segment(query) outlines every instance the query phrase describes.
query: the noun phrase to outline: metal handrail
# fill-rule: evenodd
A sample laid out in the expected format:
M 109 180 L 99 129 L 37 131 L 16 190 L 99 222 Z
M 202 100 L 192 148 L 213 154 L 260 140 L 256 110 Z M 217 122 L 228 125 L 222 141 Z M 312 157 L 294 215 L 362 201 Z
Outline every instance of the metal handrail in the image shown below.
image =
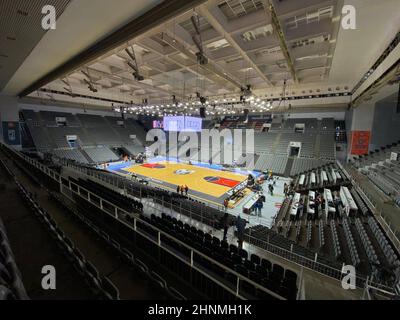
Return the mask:
M 139 215 L 134 213 L 129 212 L 104 199 L 91 191 L 71 181 L 70 180 L 68 186 L 60 184 L 62 193 L 68 197 L 62 190 L 65 188 L 94 205 L 105 213 L 117 220 L 134 231 L 138 233 L 168 252 L 183 262 L 187 264 L 231 293 L 242 299 L 246 298 L 240 294 L 240 282 L 243 281 L 248 282 L 256 288 L 263 291 L 276 298 L 282 300 L 286 300 L 276 293 L 264 287 L 259 284 L 235 271 L 195 249 L 171 235 L 159 229 L 153 225 L 139 218 Z M 193 258 L 194 254 L 198 255 L 232 274 L 237 277 L 236 291 L 232 289 L 200 268 L 194 265 Z M 191 261 L 189 262 L 164 246 L 161 245 L 161 235 L 170 239 L 191 251 Z M 156 241 L 137 228 L 137 221 L 156 231 L 158 236 Z M 49 175 L 48 171 L 52 171 L 51 169 L 45 170 L 44 166 L 32 159 L 18 153 L 14 150 L 10 149 L 16 154 L 17 154 L 23 159 L 30 162 L 43 172 Z M 135 220 L 133 226 L 125 221 L 119 218 L 119 213 L 128 215 Z M 111 213 L 103 208 L 103 203 L 107 203 L 109 206 L 114 208 L 114 214 Z M 80 190 L 84 190 L 89 195 L 87 198 L 81 194 Z M 92 201 L 94 196 L 100 199 L 100 203 Z M 71 186 L 75 186 L 77 191 L 75 191 Z
M 246 235 L 246 237 L 254 243 L 258 243 L 257 247 L 264 249 L 266 251 L 298 265 L 340 281 L 342 280 L 343 275 L 342 270 L 333 267 L 319 262 L 315 259 L 313 260 L 306 257 L 283 248 L 256 238 Z M 98 170 L 90 168 L 84 168 L 89 170 L 81 170 L 78 165 L 71 164 L 71 166 L 86 174 L 110 185 L 119 188 L 119 185 L 112 182 L 116 180 L 124 182 L 125 178 L 117 176 L 115 174 L 104 172 L 99 172 Z M 362 289 L 367 278 L 359 276 L 357 276 L 357 286 Z M 190 217 L 191 221 L 193 219 L 191 213 L 187 214 L 183 213 L 181 207 L 180 210 L 176 212 L 184 215 Z M 377 287 L 383 287 L 388 290 L 392 289 L 385 285 L 378 283 L 373 283 Z M 169 209 L 173 207 L 177 209 L 171 202 L 169 208 L 167 204 L 163 206 Z M 200 222 L 207 221 L 208 219 L 201 216 Z M 211 222 L 207 224 L 213 227 Z M 102 175 L 105 179 L 101 179 Z M 156 199 L 156 196 L 152 197 Z
M 341 280 L 343 276 L 342 270 L 329 266 L 306 257 L 277 246 L 253 237 L 255 243 L 259 243 L 263 246 L 258 246 L 266 251 L 298 265 L 327 276 L 336 280 L 342 281 Z M 33 164 L 48 175 L 52 177 L 45 169 L 46 168 L 50 171 L 52 171 L 37 161 L 30 158 L 11 149 L 15 153 L 24 159 Z M 85 167 L 83 168 L 76 165 L 70 164 L 70 167 L 75 167 L 77 170 L 90 176 L 87 170 L 99 172 L 99 171 L 94 169 Z M 366 278 L 357 276 L 357 286 L 363 289 Z M 392 289 L 385 285 L 378 283 L 374 283 L 374 286 L 385 288 L 387 291 Z M 118 185 L 103 180 L 103 181 L 119 188 Z M 111 173 L 100 173 L 103 174 L 112 175 Z M 116 178 L 114 174 L 112 178 Z M 101 198 L 97 194 L 96 197 Z M 122 176 L 117 178 L 122 179 Z M 59 183 L 61 179 L 59 176 Z

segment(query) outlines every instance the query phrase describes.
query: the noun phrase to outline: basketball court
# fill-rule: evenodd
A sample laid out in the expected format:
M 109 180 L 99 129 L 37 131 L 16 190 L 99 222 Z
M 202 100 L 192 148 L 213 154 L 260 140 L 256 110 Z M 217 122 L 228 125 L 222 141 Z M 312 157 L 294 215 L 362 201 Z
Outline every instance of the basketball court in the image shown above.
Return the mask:
M 189 195 L 196 197 L 199 199 L 221 205 L 226 197 L 230 195 L 236 190 L 242 189 L 246 186 L 248 175 L 246 171 L 235 172 L 218 169 L 212 166 L 201 164 L 188 164 L 183 162 L 162 160 L 156 158 L 147 163 L 141 164 L 134 164 L 130 162 L 116 165 L 110 164 L 107 170 L 126 176 L 135 176 L 140 179 L 144 179 L 158 186 L 170 191 L 176 191 L 178 186 L 187 185 L 189 189 Z M 245 189 L 246 194 L 250 192 Z

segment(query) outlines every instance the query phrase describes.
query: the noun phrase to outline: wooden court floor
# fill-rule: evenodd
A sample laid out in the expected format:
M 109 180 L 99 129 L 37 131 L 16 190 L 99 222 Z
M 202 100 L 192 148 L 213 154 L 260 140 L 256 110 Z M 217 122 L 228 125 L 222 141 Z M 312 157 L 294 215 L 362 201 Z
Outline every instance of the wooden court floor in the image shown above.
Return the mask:
M 147 177 L 156 180 L 162 181 L 175 186 L 182 185 L 187 185 L 189 189 L 212 196 L 218 199 L 234 187 L 248 178 L 245 175 L 232 172 L 217 170 L 186 164 L 168 161 L 161 161 L 159 162 L 132 166 L 123 169 L 123 170 L 143 177 Z

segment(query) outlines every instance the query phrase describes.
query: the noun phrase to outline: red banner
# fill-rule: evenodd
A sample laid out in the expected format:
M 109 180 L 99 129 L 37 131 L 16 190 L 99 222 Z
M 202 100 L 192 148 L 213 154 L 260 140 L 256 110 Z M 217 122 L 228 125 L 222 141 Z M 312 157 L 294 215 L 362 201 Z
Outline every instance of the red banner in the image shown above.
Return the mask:
M 354 155 L 361 155 L 368 154 L 369 149 L 370 137 L 371 134 L 370 131 L 352 131 L 351 148 L 351 154 Z

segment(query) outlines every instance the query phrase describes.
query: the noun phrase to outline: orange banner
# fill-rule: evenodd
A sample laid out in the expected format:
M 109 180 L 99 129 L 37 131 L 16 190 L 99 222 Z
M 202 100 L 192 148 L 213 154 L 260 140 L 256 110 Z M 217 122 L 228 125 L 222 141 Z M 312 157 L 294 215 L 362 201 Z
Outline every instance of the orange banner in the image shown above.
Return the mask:
M 352 131 L 351 148 L 351 154 L 354 155 L 361 155 L 368 154 L 369 148 L 370 138 L 371 134 L 370 131 Z

